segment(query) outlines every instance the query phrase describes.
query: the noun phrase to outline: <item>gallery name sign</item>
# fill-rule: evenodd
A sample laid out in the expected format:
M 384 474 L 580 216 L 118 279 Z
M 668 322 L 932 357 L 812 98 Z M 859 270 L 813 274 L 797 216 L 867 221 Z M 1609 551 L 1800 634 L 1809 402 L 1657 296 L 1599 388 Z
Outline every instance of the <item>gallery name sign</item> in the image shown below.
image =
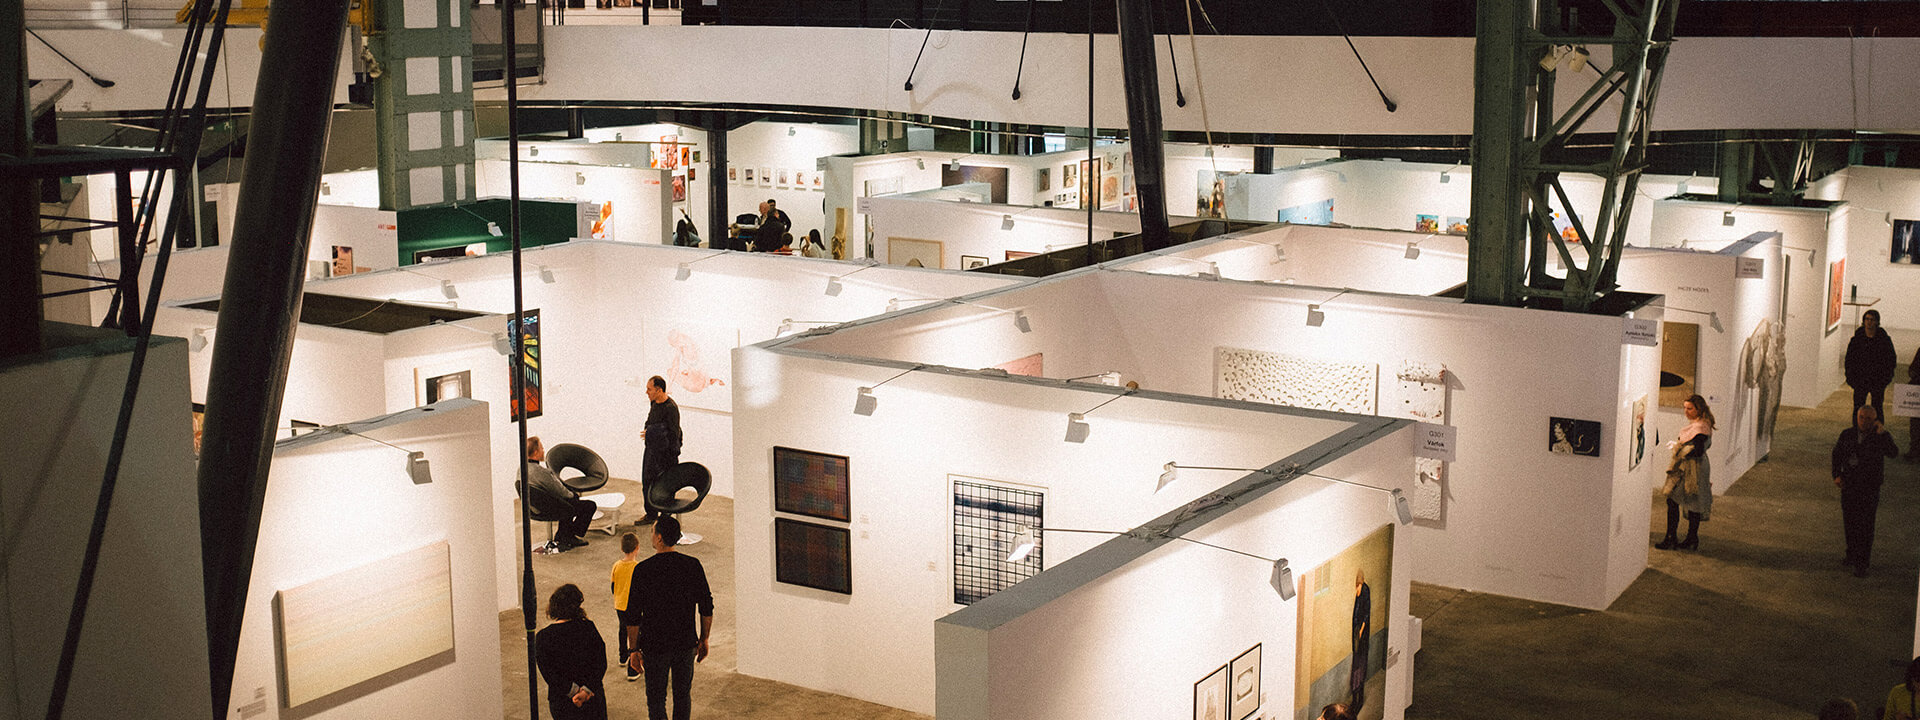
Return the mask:
M 1659 321 L 1650 319 L 1623 318 L 1622 342 L 1626 344 L 1653 347 L 1658 345 L 1659 333 Z
M 1890 402 L 1889 416 L 1902 417 L 1920 417 L 1920 385 L 1908 384 L 1894 384 L 1888 398 Z
M 1436 459 L 1445 462 L 1454 462 L 1457 448 L 1457 429 L 1451 426 L 1428 423 L 1415 423 L 1413 455 L 1420 458 Z

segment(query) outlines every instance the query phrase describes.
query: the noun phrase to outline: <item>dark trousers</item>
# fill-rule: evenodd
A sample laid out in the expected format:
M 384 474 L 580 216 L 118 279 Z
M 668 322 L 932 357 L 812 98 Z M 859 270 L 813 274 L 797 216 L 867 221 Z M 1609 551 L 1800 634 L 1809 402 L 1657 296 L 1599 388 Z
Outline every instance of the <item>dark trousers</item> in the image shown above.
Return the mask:
M 643 663 L 648 713 L 649 720 L 668 720 L 667 703 L 667 691 L 671 684 L 673 701 L 672 720 L 689 720 L 691 712 L 691 689 L 695 660 L 695 647 L 677 651 L 647 651 L 643 653 Z
M 1856 482 L 1849 479 L 1842 483 L 1841 496 L 1847 563 L 1863 569 L 1869 565 L 1880 493 L 1880 485 Z
M 1853 393 L 1853 409 L 1856 410 L 1863 405 L 1870 404 L 1874 408 L 1877 418 L 1886 419 L 1883 407 L 1883 401 L 1885 385 L 1866 389 L 1854 388 Z
M 645 506 L 644 498 L 651 497 L 652 487 L 678 462 L 677 456 L 671 458 L 650 456 L 643 456 L 641 475 L 643 502 Z M 646 506 L 649 518 L 655 514 L 651 506 Z
M 618 657 L 623 669 L 627 662 L 631 649 L 628 644 L 628 629 L 639 624 L 638 613 L 629 614 L 628 610 L 616 608 L 616 614 L 619 621 L 619 627 L 617 633 Z
M 1666 502 L 1666 511 L 1665 538 L 1675 538 L 1677 531 L 1680 514 L 1679 505 L 1669 498 Z M 1687 537 L 1691 538 L 1696 537 L 1701 517 L 1696 512 L 1687 511 L 1688 526 Z
M 1905 457 L 1911 459 L 1920 458 L 1920 417 L 1909 419 L 1909 445 Z
M 597 505 L 593 501 L 576 498 L 567 501 L 572 508 L 572 512 L 568 519 L 559 521 L 557 538 L 572 540 L 583 539 L 589 525 L 597 510 Z

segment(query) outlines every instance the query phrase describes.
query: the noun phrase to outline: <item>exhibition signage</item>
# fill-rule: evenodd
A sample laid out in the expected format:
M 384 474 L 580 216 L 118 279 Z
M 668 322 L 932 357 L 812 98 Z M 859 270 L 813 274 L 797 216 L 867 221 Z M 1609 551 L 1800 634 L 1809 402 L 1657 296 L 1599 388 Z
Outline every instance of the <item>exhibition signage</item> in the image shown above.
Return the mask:
M 1454 462 L 1457 448 L 1457 429 L 1451 426 L 1429 423 L 1415 423 L 1413 455 L 1420 458 L 1436 459 L 1445 462 Z
M 1736 279 L 1759 279 L 1763 277 L 1764 262 L 1762 258 L 1741 257 L 1736 259 Z
M 870 214 L 871 198 L 866 196 L 862 196 L 857 199 L 857 213 L 863 215 Z
M 1658 345 L 1659 331 L 1659 322 L 1655 320 L 1630 318 L 1623 318 L 1622 342 L 1626 344 L 1652 347 Z
M 1891 406 L 1889 410 L 1889 416 L 1900 417 L 1920 417 L 1920 385 L 1910 384 L 1894 384 L 1889 395 Z

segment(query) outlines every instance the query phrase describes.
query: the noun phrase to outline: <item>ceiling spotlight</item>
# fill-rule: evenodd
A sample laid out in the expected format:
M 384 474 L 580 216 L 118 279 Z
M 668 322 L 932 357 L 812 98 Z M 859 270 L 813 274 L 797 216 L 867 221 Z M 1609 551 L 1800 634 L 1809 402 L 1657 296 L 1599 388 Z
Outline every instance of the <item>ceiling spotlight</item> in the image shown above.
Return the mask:
M 1274 561 L 1270 582 L 1283 601 L 1292 600 L 1296 594 L 1293 581 L 1293 575 L 1285 557 Z
M 1022 310 L 1018 310 L 1014 312 L 1014 322 L 1017 328 L 1023 333 L 1030 333 L 1032 330 L 1030 322 L 1028 318 Z
M 1090 434 L 1090 425 L 1084 421 L 1084 413 L 1069 413 L 1065 438 L 1065 442 L 1078 443 L 1084 443 Z
M 504 233 L 497 222 L 489 221 L 486 225 L 486 229 L 489 234 L 495 237 L 503 237 Z
M 1568 53 L 1567 60 L 1567 68 L 1576 73 L 1583 71 L 1586 67 L 1590 54 L 1588 50 L 1583 46 L 1576 46 Z
M 449 280 L 441 280 L 441 290 L 445 298 L 450 300 L 457 299 L 459 296 L 456 286 Z
M 1010 551 L 1006 558 L 1006 562 L 1017 563 L 1029 556 L 1032 552 L 1038 548 L 1039 536 L 1030 526 L 1021 525 L 1010 542 Z
M 776 337 L 783 337 L 793 331 L 793 319 L 785 319 L 778 327 L 776 333 Z
M 1178 475 L 1178 467 L 1176 462 L 1170 461 L 1163 466 L 1163 471 L 1159 476 L 1156 491 L 1162 489 L 1176 480 Z
M 1393 509 L 1400 524 L 1405 525 L 1411 523 L 1413 519 L 1409 501 L 1400 489 L 1392 489 L 1390 493 Z
M 690 276 L 691 272 L 690 263 L 683 262 L 678 265 L 675 277 L 676 281 L 686 281 Z
M 1003 231 L 1012 230 L 1015 224 L 1012 214 L 1003 214 L 1001 228 Z
M 1320 310 L 1321 306 L 1317 304 L 1309 304 L 1308 309 L 1306 324 L 1311 327 L 1319 327 L 1323 325 L 1325 317 L 1325 313 Z
M 551 269 L 545 266 L 539 266 L 538 276 L 544 284 L 554 284 L 556 279 Z
M 576 172 L 576 185 L 586 185 L 587 179 L 584 174 L 580 172 Z
M 843 290 L 843 284 L 838 276 L 830 276 L 824 293 L 829 296 L 838 296 Z
M 1725 332 L 1724 328 L 1716 311 L 1709 313 L 1709 327 L 1717 332 Z
M 859 387 L 853 413 L 863 416 L 871 416 L 877 407 L 877 397 L 873 395 L 873 387 Z
M 539 153 L 539 146 L 530 146 L 528 152 L 529 156 L 537 156 Z
M 407 471 L 414 484 L 428 484 L 432 482 L 429 463 L 423 451 L 410 451 L 408 454 Z
M 1404 255 L 1405 259 L 1412 260 L 1417 260 L 1420 256 L 1420 250 L 1418 246 L 1415 242 L 1407 242 L 1406 249 Z
M 192 330 L 189 340 L 189 348 L 190 352 L 200 352 L 206 348 L 209 342 L 206 336 L 206 328 L 196 328 Z
M 320 192 L 323 196 L 331 194 L 331 189 L 329 184 L 325 182 L 320 183 Z
M 1736 220 L 1733 212 L 1729 210 L 1724 212 L 1722 222 L 1724 226 L 1731 226 L 1735 225 Z

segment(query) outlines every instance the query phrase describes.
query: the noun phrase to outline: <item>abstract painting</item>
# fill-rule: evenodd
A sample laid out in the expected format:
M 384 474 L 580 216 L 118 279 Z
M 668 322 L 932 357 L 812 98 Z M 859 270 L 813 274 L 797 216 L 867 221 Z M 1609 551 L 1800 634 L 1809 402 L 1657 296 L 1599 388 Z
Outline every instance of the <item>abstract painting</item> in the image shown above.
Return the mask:
M 643 337 L 643 365 L 637 374 L 643 377 L 657 374 L 665 379 L 670 394 L 680 406 L 724 412 L 731 412 L 731 393 L 728 383 L 731 378 L 731 350 L 738 346 L 738 328 L 688 320 L 662 319 L 646 324 Z
M 1550 421 L 1549 440 L 1549 451 L 1555 453 L 1598 457 L 1600 452 L 1602 425 L 1599 421 L 1594 421 L 1552 417 Z
M 1224 347 L 1215 347 L 1215 396 L 1223 398 L 1367 415 L 1375 414 L 1377 395 L 1377 364 L 1319 360 L 1263 351 Z
M 1230 667 L 1224 664 L 1194 685 L 1194 720 L 1229 720 Z
M 1327 704 L 1338 702 L 1347 704 L 1356 717 L 1378 717 L 1384 698 L 1389 619 L 1398 615 L 1390 606 L 1395 527 L 1385 524 L 1319 566 L 1300 575 L 1296 581 L 1298 610 L 1294 718 L 1312 718 Z
M 442 541 L 276 593 L 274 606 L 286 707 L 293 708 L 361 684 L 419 662 L 442 657 L 451 663 L 454 646 L 451 576 L 448 544 Z
M 1045 493 L 1040 489 L 950 474 L 952 487 L 953 599 L 955 604 L 969 605 L 1037 574 L 1044 568 L 1043 545 L 1036 529 L 1043 527 Z M 1035 547 L 1017 560 L 1007 560 L 1016 551 L 1012 541 L 1023 528 L 1034 534 Z
M 1844 299 L 1843 287 L 1845 283 L 1845 257 L 1830 264 L 1828 290 L 1828 297 L 1826 319 L 1826 332 L 1830 333 L 1837 329 L 1843 317 Z
M 521 349 L 522 383 L 522 395 L 510 399 L 510 421 L 521 420 L 523 409 L 527 418 L 540 417 L 543 412 L 542 407 L 540 325 L 539 309 L 525 310 L 519 319 L 508 318 L 508 331 L 510 338 L 517 333 Z
M 775 517 L 774 543 L 775 547 L 776 581 L 851 595 L 850 535 L 848 529 Z
M 775 511 L 798 514 L 846 522 L 851 520 L 849 459 L 845 456 L 827 454 L 776 446 L 773 451 Z

